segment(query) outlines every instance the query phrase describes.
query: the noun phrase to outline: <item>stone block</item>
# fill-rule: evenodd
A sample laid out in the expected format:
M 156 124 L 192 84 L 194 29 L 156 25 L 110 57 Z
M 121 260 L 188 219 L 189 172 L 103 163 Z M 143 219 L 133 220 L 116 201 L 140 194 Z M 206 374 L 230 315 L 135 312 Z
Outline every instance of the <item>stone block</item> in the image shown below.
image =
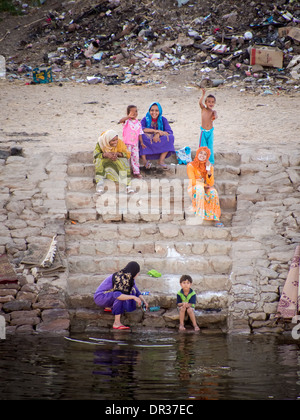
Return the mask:
M 159 231 L 163 238 L 173 238 L 178 236 L 179 234 L 179 227 L 176 225 L 170 224 L 166 224 L 168 225 L 163 225 L 159 226 Z
M 70 177 L 68 181 L 68 190 L 72 191 L 89 190 L 94 188 L 94 185 L 93 178 L 87 177 Z
M 39 333 L 54 333 L 52 334 L 64 333 L 69 330 L 70 324 L 70 320 L 68 319 L 57 319 L 50 321 L 46 322 L 42 322 L 36 326 L 36 331 Z
M 105 255 L 117 255 L 118 245 L 116 242 L 108 241 L 100 241 L 98 242 L 94 242 L 89 244 L 89 249 L 91 245 L 93 247 L 94 247 L 96 254 Z M 86 253 L 89 254 L 89 252 Z
M 69 319 L 69 314 L 67 310 L 62 308 L 58 308 L 54 309 L 49 309 L 43 310 L 41 315 L 43 322 L 50 322 L 54 321 L 57 319 Z
M 95 221 L 97 218 L 97 214 L 95 209 L 91 209 L 87 208 L 89 209 L 80 209 L 70 210 L 69 213 L 69 219 L 73 221 L 76 221 L 80 223 L 84 223 L 90 221 Z
M 93 207 L 93 205 L 92 196 L 89 194 L 77 192 L 68 192 L 66 196 L 66 203 L 67 207 L 69 210 L 81 208 L 89 208 Z

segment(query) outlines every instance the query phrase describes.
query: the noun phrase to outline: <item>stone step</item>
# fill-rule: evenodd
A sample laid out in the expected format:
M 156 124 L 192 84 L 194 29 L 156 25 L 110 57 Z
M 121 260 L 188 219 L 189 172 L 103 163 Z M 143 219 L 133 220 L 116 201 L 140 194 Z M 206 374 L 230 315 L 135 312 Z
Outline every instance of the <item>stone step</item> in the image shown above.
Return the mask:
M 156 222 L 160 223 L 171 222 L 175 222 L 188 225 L 195 225 L 214 226 L 215 222 L 211 221 L 202 221 L 189 211 L 181 212 L 171 212 L 167 213 L 155 211 L 157 212 L 137 212 L 131 213 L 127 211 L 118 211 L 112 207 L 103 211 L 101 215 L 96 209 L 86 208 L 69 210 L 69 219 L 74 222 L 83 223 L 93 221 L 97 221 L 107 223 L 113 222 L 138 223 L 148 222 L 151 223 Z M 234 214 L 234 210 L 230 209 L 223 209 L 222 211 L 221 220 L 225 226 L 230 226 L 232 218 Z
M 192 212 L 188 210 L 179 213 L 170 212 L 169 214 L 161 212 L 161 213 L 150 214 L 145 212 L 141 213 L 116 212 L 115 209 L 108 211 L 101 215 L 97 212 L 95 208 L 83 208 L 79 209 L 68 210 L 68 218 L 74 223 L 96 222 L 96 221 L 104 223 L 115 222 L 127 222 L 129 223 L 136 222 L 140 223 L 145 222 L 155 222 L 157 221 L 161 223 L 168 222 L 175 222 L 183 224 L 192 225 L 214 226 L 215 222 L 209 221 L 200 221 Z M 236 209 L 222 209 L 222 210 L 221 220 L 225 226 L 230 226 Z
M 112 224 L 114 223 L 105 224 L 94 222 L 90 222 L 82 224 L 65 224 L 66 240 L 71 242 L 80 241 L 86 238 L 96 243 L 102 241 L 116 241 L 122 238 L 123 240 L 148 241 L 184 241 L 186 242 L 204 240 L 231 240 L 231 229 L 227 227 L 219 228 L 212 226 L 190 226 L 183 223 L 124 223 Z
M 68 210 L 91 208 L 96 208 L 97 214 L 136 214 L 140 213 L 147 214 L 180 214 L 191 206 L 191 202 L 190 198 L 186 192 L 181 190 L 173 194 L 169 193 L 164 195 L 151 193 L 142 194 L 138 192 L 133 194 L 119 193 L 113 193 L 105 192 L 100 195 L 95 193 L 71 191 L 67 192 L 66 197 L 66 205 Z M 236 210 L 236 195 L 233 194 L 219 195 L 220 205 L 222 210 Z
M 147 179 L 152 177 L 156 178 L 158 177 L 163 179 L 168 178 L 174 178 L 187 179 L 187 167 L 184 165 L 179 165 L 171 164 L 168 171 L 163 171 L 154 167 L 150 170 L 145 170 L 141 165 L 141 172 L 144 178 Z M 69 164 L 67 170 L 67 174 L 70 178 L 74 177 L 78 177 L 89 178 L 93 180 L 95 176 L 95 168 L 93 163 L 79 163 L 78 162 Z M 237 166 L 233 166 L 229 164 L 216 164 L 214 168 L 214 175 L 216 180 L 221 179 L 235 180 L 240 174 L 240 168 Z
M 162 193 L 166 192 L 172 194 L 172 195 L 185 192 L 187 195 L 188 180 L 187 178 L 159 179 L 161 180 L 150 178 L 143 178 L 142 180 L 136 179 L 132 179 L 131 185 L 138 194 L 145 193 L 151 194 L 153 191 Z M 83 177 L 76 176 L 68 178 L 68 192 L 81 192 L 94 194 L 96 190 L 95 181 L 90 177 Z M 238 180 L 228 180 L 220 179 L 215 182 L 215 186 L 220 196 L 221 195 L 235 195 L 238 187 Z M 119 193 L 119 188 L 117 184 L 111 184 L 109 181 L 104 183 L 105 192 Z
M 210 274 L 226 274 L 230 273 L 232 265 L 232 261 L 230 257 L 226 255 L 217 255 L 205 257 L 204 256 L 176 257 L 171 257 L 163 258 L 150 255 L 145 257 L 141 254 L 134 259 L 140 264 L 144 272 L 154 269 L 161 273 L 177 274 L 178 273 L 186 274 L 187 273 L 191 275 L 199 273 Z M 80 273 L 93 275 L 95 273 L 101 274 L 109 272 L 115 272 L 126 266 L 131 259 L 124 255 L 114 255 L 102 257 L 98 255 L 95 256 L 83 255 L 68 257 L 69 272 L 72 274 Z
M 241 155 L 236 152 L 214 152 L 216 165 L 222 164 L 226 164 L 234 166 L 239 166 L 241 163 Z M 79 163 L 93 163 L 93 151 L 89 152 L 85 151 L 83 152 L 76 152 L 69 156 L 68 164 Z M 167 164 L 168 163 L 178 164 L 175 154 L 166 160 Z M 192 150 L 191 155 L 193 160 L 197 150 Z M 184 165 L 177 165 L 180 166 L 186 166 Z M 157 161 L 152 161 L 155 162 Z
M 176 221 L 179 223 L 184 223 L 188 225 L 197 225 L 201 224 L 207 226 L 213 226 L 215 222 L 205 221 L 201 223 L 194 215 L 189 212 L 183 212 L 179 214 L 162 214 L 158 215 L 140 214 L 124 214 L 120 213 L 114 214 L 107 214 L 99 216 L 96 209 L 88 208 L 79 209 L 69 210 L 69 219 L 74 223 L 75 222 L 81 223 L 98 221 L 106 223 L 113 222 L 145 222 L 153 222 L 158 221 L 163 223 L 168 221 L 172 222 Z M 234 210 L 224 209 L 221 216 L 222 223 L 226 226 L 230 226 L 234 214 Z
M 70 240 L 66 239 L 66 253 L 68 257 L 83 255 L 96 256 L 125 255 L 129 258 L 134 259 L 142 255 L 143 257 L 156 256 L 163 258 L 177 258 L 194 256 L 198 255 L 207 256 L 226 255 L 230 256 L 232 246 L 231 241 L 221 240 L 203 239 L 190 242 L 174 240 L 161 240 L 155 241 L 130 239 L 128 238 L 124 239 L 122 238 L 112 241 L 94 241 L 87 238 L 83 238 L 78 241 Z
M 230 288 L 230 280 L 228 275 L 207 275 L 203 276 L 196 274 L 192 276 L 193 280 L 192 288 L 197 292 L 197 307 L 202 309 L 213 308 L 227 308 L 228 299 L 228 295 Z M 141 293 L 146 292 L 148 293 L 145 298 L 150 306 L 171 306 L 163 302 L 167 299 L 172 301 L 173 306 L 176 306 L 176 295 L 180 288 L 180 275 L 164 275 L 159 278 L 153 278 L 149 276 L 140 274 L 137 278 L 137 285 Z M 68 296 L 90 296 L 92 299 L 96 290 L 103 280 L 111 274 L 87 276 L 89 275 L 82 275 L 71 274 L 68 279 Z
M 166 299 L 157 297 L 155 304 L 150 306 L 159 306 L 162 308 L 157 312 L 150 311 L 144 312 L 139 309 L 133 312 L 123 314 L 121 318 L 122 323 L 130 326 L 131 330 L 137 332 L 141 331 L 145 328 L 149 331 L 165 329 L 178 329 L 179 325 L 179 313 L 177 308 L 162 307 L 160 300 L 164 303 Z M 69 310 L 71 323 L 70 330 L 75 333 L 86 333 L 105 331 L 112 328 L 113 321 L 114 317 L 112 313 L 104 312 L 102 308 L 97 307 L 91 302 L 91 308 L 79 307 L 75 305 L 78 300 L 77 296 L 71 296 L 69 302 L 75 309 Z M 217 302 L 213 301 L 213 307 L 204 308 L 196 306 L 195 315 L 198 326 L 204 331 L 216 331 L 220 333 L 228 333 L 228 312 L 227 307 L 223 309 L 217 306 Z M 187 324 L 186 322 L 187 331 L 193 331 L 192 326 Z M 84 297 L 85 303 L 92 298 Z M 83 299 L 79 299 L 81 304 Z
M 179 280 L 182 275 L 176 274 L 162 274 L 162 276 L 157 279 L 146 274 L 140 273 L 137 278 L 137 284 L 141 293 L 148 292 L 150 297 L 158 294 L 175 295 L 180 289 L 180 284 Z M 197 273 L 192 275 L 193 282 L 192 287 L 197 293 L 218 292 L 229 291 L 231 286 L 230 275 L 226 274 L 199 274 Z M 114 272 L 109 273 L 88 275 L 89 274 L 71 274 L 68 278 L 68 293 L 71 295 L 80 294 L 85 295 L 94 293 L 103 280 L 104 280 Z

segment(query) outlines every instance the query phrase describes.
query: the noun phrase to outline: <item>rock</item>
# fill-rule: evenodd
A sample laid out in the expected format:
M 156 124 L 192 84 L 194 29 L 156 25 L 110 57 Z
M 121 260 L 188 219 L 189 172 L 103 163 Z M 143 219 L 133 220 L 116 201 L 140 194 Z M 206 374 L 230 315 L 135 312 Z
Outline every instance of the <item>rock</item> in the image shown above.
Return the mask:
M 60 308 L 56 309 L 47 309 L 42 311 L 42 321 L 46 323 L 49 322 L 51 322 L 58 319 L 69 319 L 69 314 L 67 310 L 65 309 Z
M 30 301 L 14 300 L 3 304 L 3 311 L 7 313 L 9 312 L 18 311 L 26 311 L 31 309 L 31 303 Z
M 69 330 L 70 324 L 70 320 L 68 319 L 59 319 L 55 320 L 46 322 L 42 322 L 36 326 L 36 331 L 39 333 L 60 334 L 64 334 Z

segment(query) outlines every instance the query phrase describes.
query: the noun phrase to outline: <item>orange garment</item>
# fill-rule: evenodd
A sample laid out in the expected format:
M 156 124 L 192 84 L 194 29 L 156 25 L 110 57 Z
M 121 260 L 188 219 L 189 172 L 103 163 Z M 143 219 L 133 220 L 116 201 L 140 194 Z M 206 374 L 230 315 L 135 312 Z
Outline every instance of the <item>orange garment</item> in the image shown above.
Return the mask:
M 189 180 L 188 192 L 192 201 L 192 207 L 194 214 L 200 217 L 204 220 L 211 220 L 220 221 L 221 211 L 217 190 L 213 188 L 214 182 L 214 169 L 212 165 L 210 169 L 211 175 L 209 176 L 206 169 L 206 163 L 209 159 L 210 153 L 209 148 L 203 147 L 197 150 L 195 160 L 187 165 L 187 173 Z M 198 155 L 201 150 L 205 150 L 207 154 L 207 158 L 205 162 L 199 162 Z
M 190 164 L 190 168 L 192 166 L 193 168 L 198 170 L 199 174 L 201 174 L 201 177 L 205 180 L 207 174 L 206 165 L 209 160 L 210 156 L 211 153 L 209 148 L 207 147 L 199 147 L 196 153 L 196 155 L 194 159 Z M 202 152 L 205 151 L 207 156 L 205 161 L 200 161 L 198 158 L 198 153 L 202 151 Z

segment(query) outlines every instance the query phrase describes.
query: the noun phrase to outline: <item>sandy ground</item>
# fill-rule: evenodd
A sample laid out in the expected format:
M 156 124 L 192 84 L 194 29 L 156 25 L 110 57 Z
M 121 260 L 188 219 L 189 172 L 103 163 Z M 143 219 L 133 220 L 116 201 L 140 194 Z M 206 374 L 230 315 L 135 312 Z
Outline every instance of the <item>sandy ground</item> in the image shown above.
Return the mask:
M 198 103 L 201 91 L 182 78 L 170 77 L 168 82 L 138 86 L 123 85 L 119 86 L 106 86 L 102 84 L 91 85 L 73 82 L 63 83 L 61 87 L 56 83 L 41 85 L 25 85 L 24 81 L 9 82 L 0 80 L 0 147 L 19 145 L 23 147 L 26 152 L 35 153 L 47 148 L 58 152 L 85 151 L 89 150 L 93 151 L 99 134 L 107 128 L 114 128 L 122 135 L 122 127 L 116 123 L 125 115 L 127 104 L 137 104 L 140 119 L 145 115 L 151 102 L 160 101 L 164 116 L 168 118 L 174 131 L 176 149 L 188 145 L 193 149 L 197 148 L 201 115 Z M 271 149 L 282 150 L 291 154 L 299 148 L 300 118 L 300 96 L 297 92 L 290 94 L 283 93 L 264 96 L 240 91 L 240 87 L 236 88 L 225 86 L 207 90 L 217 97 L 216 109 L 219 117 L 215 122 L 215 151 L 233 151 L 241 152 L 245 150 Z

